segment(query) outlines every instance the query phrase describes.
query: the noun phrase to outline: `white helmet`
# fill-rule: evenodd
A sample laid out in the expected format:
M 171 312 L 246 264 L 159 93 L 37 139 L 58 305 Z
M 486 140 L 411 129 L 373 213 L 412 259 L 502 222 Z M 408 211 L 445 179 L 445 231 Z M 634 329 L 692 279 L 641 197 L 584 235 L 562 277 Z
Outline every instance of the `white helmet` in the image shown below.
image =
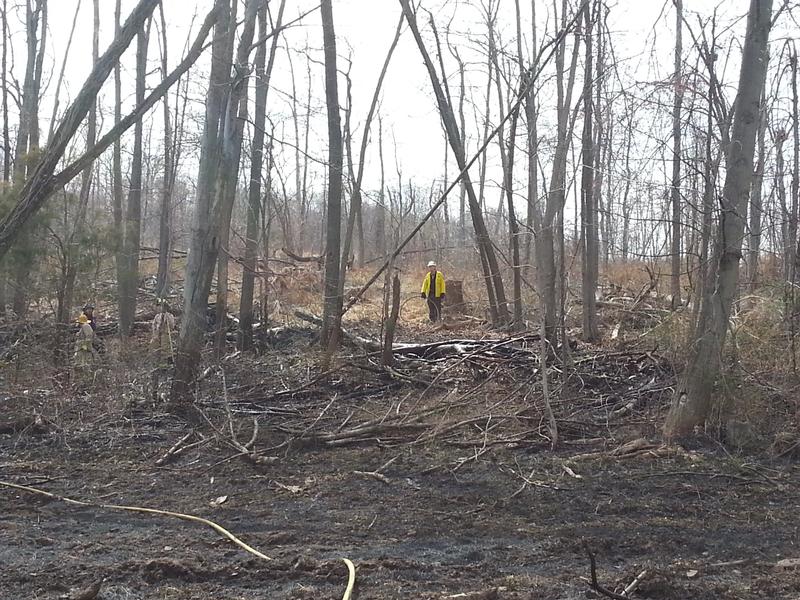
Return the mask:
M 432 267 L 437 267 L 436 262 L 431 260 L 432 261 L 429 261 L 427 265 L 429 268 Z

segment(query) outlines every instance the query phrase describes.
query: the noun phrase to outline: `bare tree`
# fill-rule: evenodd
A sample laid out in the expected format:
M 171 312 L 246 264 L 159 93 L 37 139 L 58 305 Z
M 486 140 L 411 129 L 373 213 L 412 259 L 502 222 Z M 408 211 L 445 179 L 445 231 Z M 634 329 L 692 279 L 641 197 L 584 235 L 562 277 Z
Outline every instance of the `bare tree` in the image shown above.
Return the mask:
M 218 196 L 221 185 L 219 170 L 221 165 L 224 128 L 227 123 L 226 104 L 231 85 L 230 74 L 232 40 L 235 33 L 235 25 L 231 19 L 230 0 L 216 0 L 215 7 L 217 14 L 212 43 L 211 68 L 205 108 L 205 117 L 197 182 L 196 203 L 190 250 L 185 275 L 184 302 L 183 314 L 175 362 L 175 374 L 171 391 L 171 399 L 175 403 L 189 400 L 189 394 L 199 360 L 207 321 L 208 301 L 214 269 L 219 251 L 219 236 L 223 228 L 230 225 L 223 222 L 224 209 Z
M 299 106 L 299 95 L 297 91 L 295 70 L 292 58 L 294 50 L 287 45 L 286 52 L 289 68 L 292 89 L 290 103 L 294 136 L 294 143 L 293 148 L 294 152 L 295 180 L 295 202 L 302 213 L 302 174 L 301 147 Z M 298 243 L 293 232 L 293 226 L 292 219 L 287 216 L 283 220 L 285 244 L 288 249 L 297 250 L 302 254 L 303 250 L 303 243 Z M 284 205 L 288 209 L 288 202 Z
M 255 276 L 257 265 L 259 238 L 259 223 L 262 212 L 268 210 L 268 198 L 262 201 L 262 176 L 267 106 L 270 81 L 280 35 L 274 35 L 272 39 L 268 65 L 267 60 L 266 41 L 259 46 L 255 59 L 255 103 L 247 213 L 245 247 L 240 305 L 240 336 L 239 345 L 242 350 L 248 350 L 252 345 L 253 303 Z M 267 5 L 265 4 L 259 9 L 258 20 L 260 37 L 265 37 L 267 33 Z M 276 27 L 279 32 L 281 26 L 286 0 L 281 0 L 276 21 Z
M 749 229 L 748 258 L 747 263 L 749 284 L 753 287 L 757 285 L 759 278 L 759 257 L 761 242 L 761 235 L 763 204 L 762 194 L 766 161 L 766 146 L 765 142 L 768 116 L 765 93 L 766 89 L 762 90 L 757 139 L 758 161 L 755 168 L 753 183 L 750 195 L 749 214 Z
M 134 125 L 134 136 L 128 194 L 123 228 L 124 234 L 121 253 L 123 261 L 123 268 L 119 282 L 119 330 L 121 335 L 126 336 L 130 335 L 135 317 L 139 278 L 139 259 L 142 222 L 142 194 L 143 190 L 142 167 L 143 152 L 142 145 L 143 125 L 141 119 Z M 144 102 L 147 67 L 147 54 L 151 21 L 149 20 L 139 33 L 137 39 L 136 66 L 136 104 L 140 104 Z
M 785 166 L 784 145 L 788 138 L 788 133 L 783 127 L 772 125 L 771 131 L 775 152 L 774 189 L 781 215 L 780 230 L 782 241 L 783 275 L 786 282 L 791 282 L 792 261 L 790 257 L 795 244 L 794 239 L 791 234 L 791 223 L 792 219 L 790 207 L 787 203 L 787 197 L 785 179 Z
M 712 407 L 712 390 L 721 369 L 721 356 L 727 332 L 730 312 L 737 287 L 747 204 L 753 173 L 753 159 L 761 93 L 766 73 L 766 58 L 772 14 L 772 0 L 751 0 L 743 49 L 737 100 L 735 105 L 731 142 L 727 149 L 727 169 L 720 210 L 720 224 L 715 241 L 717 257 L 715 290 L 701 310 L 700 326 L 690 350 L 687 369 L 683 375 L 665 424 L 664 435 L 669 439 L 690 434 L 695 426 L 702 426 Z
M 535 235 L 534 240 L 538 279 L 538 291 L 541 296 L 545 311 L 545 329 L 548 340 L 555 341 L 558 310 L 557 291 L 558 272 L 556 266 L 556 232 L 559 231 L 558 240 L 563 239 L 557 220 L 563 211 L 566 200 L 566 181 L 567 161 L 571 140 L 570 132 L 573 122 L 570 118 L 570 114 L 579 48 L 579 40 L 576 34 L 569 70 L 565 70 L 566 46 L 566 38 L 562 36 L 556 47 L 557 137 L 546 203 L 543 214 L 537 215 L 534 224 Z M 566 29 L 568 23 L 567 12 L 567 0 L 562 0 L 562 29 Z M 578 12 L 579 15 L 589 0 L 583 0 Z M 564 264 L 563 252 L 560 264 Z
M 623 174 L 625 180 L 622 197 L 620 201 L 620 206 L 622 221 L 622 229 L 620 247 L 620 254 L 623 262 L 627 262 L 629 258 L 630 238 L 630 221 L 629 204 L 632 176 L 632 172 L 630 164 L 632 140 L 634 135 L 633 128 L 634 114 L 628 102 L 625 103 L 625 111 L 624 122 L 626 126 L 625 131 L 625 163 Z
M 671 222 L 671 272 L 670 285 L 673 310 L 681 304 L 681 196 L 680 192 L 681 178 L 681 112 L 683 95 L 682 54 L 683 0 L 673 0 L 676 10 L 676 36 L 674 58 L 674 73 L 673 77 L 674 95 L 672 118 L 672 134 L 673 140 L 672 163 L 671 202 L 672 217 Z
M 520 4 L 520 0 L 515 0 L 517 39 L 517 57 L 523 84 L 528 91 L 524 102 L 526 125 L 526 142 L 528 181 L 526 207 L 524 261 L 527 269 L 531 266 L 533 233 L 539 208 L 537 203 L 538 191 L 538 119 L 535 89 L 529 82 L 529 72 L 525 65 L 522 46 L 522 26 Z M 536 64 L 538 55 L 537 42 L 536 11 L 536 0 L 531 0 L 531 63 Z
M 340 283 L 341 233 L 341 212 L 343 165 L 343 146 L 340 114 L 339 110 L 336 41 L 331 0 L 322 0 L 321 4 L 325 67 L 325 87 L 328 129 L 328 159 L 327 208 L 323 322 L 321 336 L 321 344 L 330 351 L 334 351 L 338 346 L 343 302 Z
M 55 176 L 54 171 L 64 154 L 66 148 L 94 102 L 98 92 L 121 55 L 157 5 L 158 0 L 140 0 L 110 46 L 100 58 L 73 102 L 64 115 L 49 144 L 42 154 L 34 170 L 26 180 L 19 194 L 20 201 L 0 222 L 0 260 L 4 257 L 24 226 L 42 206 L 53 191 L 64 185 L 77 175 L 124 131 L 134 123 L 130 120 L 113 129 L 79 159 L 74 161 Z M 159 94 L 163 94 L 165 90 L 159 89 Z
M 121 136 L 114 140 L 112 154 L 112 203 L 114 236 L 113 241 L 116 273 L 118 286 L 119 282 L 123 281 L 125 268 L 125 261 L 122 253 L 124 236 L 123 221 L 123 209 L 124 199 L 121 142 Z M 122 119 L 121 71 L 120 62 L 116 61 L 113 68 L 114 72 L 114 125 L 118 127 Z M 121 26 L 121 0 L 115 0 L 115 36 L 119 38 Z
M 11 153 L 9 129 L 8 90 L 8 33 L 7 0 L 3 0 L 2 9 L 2 54 L 0 66 L 0 85 L 2 85 L 2 100 L 3 122 L 2 128 L 3 142 L 3 182 L 8 183 L 11 178 Z M 5 313 L 7 301 L 7 277 L 5 267 L 5 261 L 0 260 L 0 316 Z
M 792 91 L 792 121 L 793 143 L 793 162 L 791 186 L 792 204 L 795 217 L 795 228 L 793 240 L 797 240 L 797 211 L 800 203 L 800 111 L 798 93 L 798 59 L 796 47 L 793 42 L 789 62 L 792 75 L 791 87 Z M 793 262 L 792 283 L 796 283 L 800 267 L 800 254 L 796 250 Z M 800 249 L 800 239 L 796 246 Z
M 221 161 L 219 174 L 221 179 L 218 190 L 220 198 L 219 202 L 222 209 L 219 236 L 219 251 L 217 259 L 216 317 L 215 356 L 219 359 L 224 352 L 227 336 L 228 295 L 229 291 L 230 223 L 236 195 L 244 128 L 244 124 L 248 119 L 249 56 L 252 50 L 251 44 L 254 36 L 259 5 L 265 0 L 248 0 L 245 5 L 244 27 L 239 42 L 233 67 L 234 78 L 227 101 L 227 115 L 223 132 Z M 232 8 L 232 23 L 236 23 L 235 3 Z M 232 34 L 230 40 L 231 46 L 235 38 Z
M 593 100 L 592 96 L 593 80 L 592 64 L 593 60 L 592 18 L 590 5 L 586 3 L 583 7 L 585 57 L 583 89 L 583 99 L 582 168 L 581 191 L 582 204 L 581 209 L 583 269 L 582 274 L 583 322 L 583 338 L 589 342 L 597 342 L 600 337 L 597 321 L 596 295 L 598 276 L 598 234 L 597 219 L 598 213 L 594 196 L 594 143 L 592 131 L 593 121 Z
M 9 37 L 8 30 L 8 23 L 7 0 L 3 0 L 2 25 L 2 32 L 3 36 L 2 45 L 2 66 L 1 71 L 2 79 L 0 82 L 2 86 L 3 133 L 3 180 L 7 182 L 11 180 L 11 148 L 9 130 L 8 87 L 8 82 L 7 78 L 8 74 L 8 41 Z
M 68 322 L 69 315 L 74 299 L 75 282 L 78 273 L 79 249 L 79 241 L 85 230 L 86 224 L 86 215 L 92 186 L 93 168 L 93 163 L 84 169 L 81 178 L 77 213 L 72 231 L 67 234 L 64 270 L 64 276 L 59 287 L 57 302 L 56 319 L 57 324 L 64 325 Z M 95 65 L 99 58 L 99 32 L 100 28 L 99 7 L 99 0 L 93 0 L 93 21 L 92 60 Z M 86 146 L 91 147 L 96 143 L 97 131 L 97 107 L 95 102 L 90 111 L 87 120 L 87 135 Z M 59 326 L 56 346 L 60 351 L 62 328 Z
M 27 56 L 14 157 L 13 180 L 15 187 L 20 188 L 33 170 L 38 158 L 39 143 L 38 116 L 41 79 L 40 55 L 43 55 L 44 38 L 46 30 L 47 0 L 26 0 L 26 30 Z M 34 233 L 35 228 L 32 224 L 24 229 L 15 249 L 16 254 L 13 267 L 13 308 L 16 314 L 21 316 L 27 313 L 29 285 L 33 262 L 37 252 Z
M 606 35 L 609 10 L 602 0 L 597 0 L 595 20 L 597 25 L 596 52 L 594 59 L 594 72 L 596 73 L 594 85 L 594 110 L 593 114 L 594 142 L 597 150 L 594 154 L 593 200 L 597 214 L 595 224 L 597 229 L 598 257 L 602 262 L 603 267 L 607 269 L 609 263 L 611 232 L 611 219 L 613 200 L 611 185 L 612 177 L 605 175 L 613 169 L 612 148 L 613 139 L 612 100 L 608 99 L 605 104 L 605 111 L 603 102 L 606 89 L 606 41 L 610 36 Z M 604 182 L 607 187 L 605 195 L 603 191 Z
M 171 218 L 171 205 L 175 168 L 177 143 L 173 142 L 173 138 L 169 97 L 165 94 L 163 104 L 163 147 L 163 169 L 161 193 L 159 228 L 159 244 L 158 267 L 156 285 L 156 295 L 162 297 L 167 294 L 169 287 L 169 276 L 171 248 L 170 224 Z M 168 53 L 167 26 L 162 2 L 159 6 L 161 43 L 161 66 L 162 76 L 166 77 L 168 73 Z
M 34 132 L 38 127 L 38 110 L 41 79 L 37 79 L 37 67 L 40 44 L 39 33 L 46 31 L 45 13 L 47 4 L 46 0 L 26 0 L 26 22 L 27 58 L 22 94 L 22 103 L 20 109 L 20 116 L 16 142 L 14 165 L 14 178 L 17 183 L 23 182 L 36 163 L 32 154 L 38 147 L 38 131 Z

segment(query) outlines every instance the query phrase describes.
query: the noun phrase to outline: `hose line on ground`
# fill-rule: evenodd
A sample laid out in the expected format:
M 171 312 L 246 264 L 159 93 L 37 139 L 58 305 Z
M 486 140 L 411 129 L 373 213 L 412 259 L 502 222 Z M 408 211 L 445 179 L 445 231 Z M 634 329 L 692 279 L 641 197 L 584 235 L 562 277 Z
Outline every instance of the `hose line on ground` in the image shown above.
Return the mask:
M 148 514 L 168 516 L 205 525 L 213 529 L 247 552 L 267 561 L 271 561 L 272 559 L 241 540 L 225 528 L 214 522 L 198 516 L 170 511 L 134 506 L 110 504 L 103 504 L 77 500 L 32 487 L 8 482 L 0 481 L 1 486 L 43 496 L 72 505 L 86 507 L 91 507 L 109 510 L 118 510 Z M 342 600 L 350 600 L 354 588 L 356 575 L 354 563 L 346 558 L 342 558 L 348 569 L 348 583 Z

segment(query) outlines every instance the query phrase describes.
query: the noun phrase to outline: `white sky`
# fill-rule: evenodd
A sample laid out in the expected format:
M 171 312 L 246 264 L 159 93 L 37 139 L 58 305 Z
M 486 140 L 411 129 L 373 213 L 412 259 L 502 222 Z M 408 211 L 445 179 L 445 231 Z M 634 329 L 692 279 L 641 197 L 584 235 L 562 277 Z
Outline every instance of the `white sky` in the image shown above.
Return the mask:
M 412 177 L 422 187 L 443 175 L 444 140 L 430 83 L 410 31 L 405 28 L 389 69 L 381 100 L 387 175 L 394 184 L 394 143 L 405 178 Z M 333 0 L 340 69 L 346 69 L 346 57 L 352 56 L 354 151 L 358 151 L 363 123 L 380 69 L 400 15 L 400 4 L 395 0 Z M 609 0 L 609 27 L 621 75 L 631 87 L 666 81 L 671 74 L 674 37 L 674 9 L 670 0 Z M 432 11 L 442 38 L 448 23 L 461 53 L 471 65 L 468 84 L 481 113 L 484 100 L 485 70 L 480 53 L 485 34 L 480 0 L 423 0 L 422 7 Z M 312 60 L 312 128 L 310 154 L 324 160 L 326 139 L 320 18 L 318 10 L 286 33 L 281 46 L 292 48 L 302 113 L 306 91 L 306 61 L 301 51 L 308 46 Z M 50 77 L 40 110 L 44 138 L 47 130 L 55 84 L 78 0 L 50 0 L 48 59 L 45 71 Z M 77 29 L 70 54 L 64 86 L 60 94 L 62 110 L 81 86 L 90 69 L 92 15 L 91 0 L 82 0 Z M 195 30 L 211 5 L 213 0 L 164 0 L 168 26 L 170 66 L 179 61 L 193 20 Z M 291 87 L 285 49 L 277 58 L 270 95 L 270 116 L 276 124 L 276 135 L 294 143 L 288 98 Z M 723 27 L 747 12 L 748 0 L 683 0 L 689 22 L 697 22 L 694 11 L 706 17 L 717 7 Z M 21 81 L 24 67 L 24 9 L 10 19 L 15 56 L 14 76 Z M 514 0 L 500 0 L 501 43 L 515 50 Z M 101 0 L 101 54 L 113 37 L 114 0 Z M 553 36 L 552 2 L 536 0 L 540 42 Z M 208 55 L 191 72 L 196 85 L 194 110 L 201 115 Z M 374 122 L 365 188 L 374 187 L 377 182 L 377 126 Z M 133 46 L 123 58 L 124 93 L 129 99 L 133 91 Z M 150 87 L 159 81 L 157 32 L 154 28 L 150 47 Z M 468 154 L 474 152 L 481 127 L 475 124 L 472 107 L 467 106 Z M 544 129 L 554 116 L 554 101 L 546 91 L 539 99 Z M 285 21 L 316 5 L 314 0 L 288 1 Z M 288 185 L 294 181 L 293 151 L 289 147 L 280 166 Z M 420 12 L 420 23 L 432 54 L 435 50 L 425 14 Z M 454 62 L 446 56 L 453 94 L 458 89 Z M 110 79 L 102 94 L 106 111 L 110 110 L 113 91 Z M 739 58 L 734 56 L 728 79 L 736 80 Z M 530 0 L 521 0 L 524 21 L 529 21 Z M 740 36 L 744 31 L 744 19 L 740 19 L 731 30 Z M 123 0 L 123 19 L 136 1 Z M 500 163 L 494 148 L 489 159 L 492 167 Z M 684 49 L 691 47 L 691 37 L 684 29 Z M 184 175 L 193 179 L 195 166 L 187 165 Z M 490 205 L 496 204 L 497 192 L 487 191 Z M 450 157 L 449 176 L 456 174 L 455 163 Z M 340 78 L 340 96 L 344 102 L 345 82 Z M 500 179 L 496 169 L 490 168 L 490 179 Z M 321 172 L 318 167 L 316 186 L 321 187 Z M 278 0 L 271 0 L 272 11 L 277 11 Z M 106 112 L 105 129 L 109 126 L 110 112 Z M 160 109 L 152 116 L 156 124 Z

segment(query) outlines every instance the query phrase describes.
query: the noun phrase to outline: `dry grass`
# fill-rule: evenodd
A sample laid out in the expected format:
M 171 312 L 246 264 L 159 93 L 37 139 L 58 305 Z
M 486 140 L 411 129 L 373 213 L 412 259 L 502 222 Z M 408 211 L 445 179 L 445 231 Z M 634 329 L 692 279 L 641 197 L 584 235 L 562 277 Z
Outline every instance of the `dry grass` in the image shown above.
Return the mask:
M 653 267 L 648 263 L 641 261 L 636 261 L 625 263 L 614 263 L 610 264 L 604 269 L 601 279 L 609 285 L 633 291 L 637 291 L 650 282 L 650 275 L 647 268 L 654 270 L 654 273 L 657 277 L 657 282 L 660 282 L 658 266 Z M 662 286 L 657 286 L 656 291 L 660 294 L 665 292 L 659 288 Z M 579 278 L 580 274 L 578 271 L 577 275 Z

